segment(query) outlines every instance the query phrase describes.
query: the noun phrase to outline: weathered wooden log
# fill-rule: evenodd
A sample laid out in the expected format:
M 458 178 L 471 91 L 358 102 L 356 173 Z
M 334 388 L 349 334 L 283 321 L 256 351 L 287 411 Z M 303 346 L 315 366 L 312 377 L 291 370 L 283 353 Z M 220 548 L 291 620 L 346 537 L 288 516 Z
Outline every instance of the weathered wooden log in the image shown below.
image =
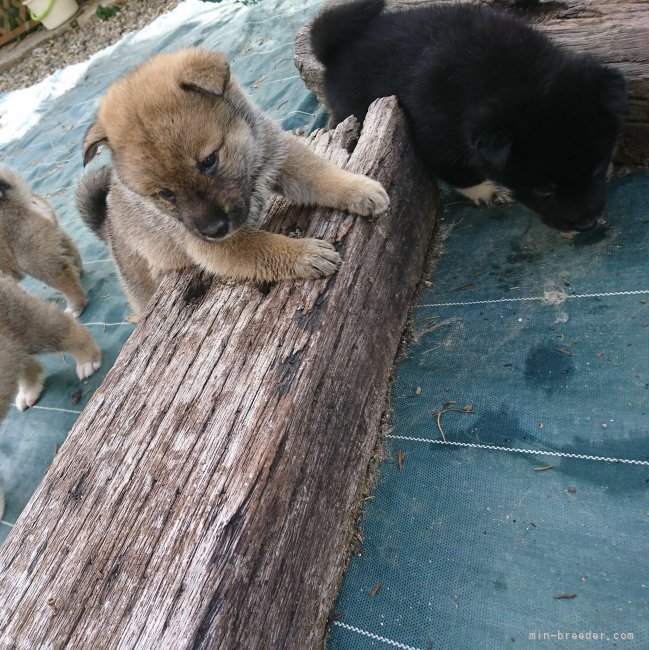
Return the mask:
M 546 2 L 535 0 L 466 0 L 489 4 L 511 7 L 526 16 L 559 43 L 574 51 L 592 54 L 600 61 L 618 67 L 628 80 L 630 111 L 621 135 L 615 157 L 616 165 L 649 166 L 649 2 L 645 0 L 550 0 Z M 297 34 L 295 44 L 295 63 L 306 85 L 324 103 L 322 67 L 313 55 L 310 43 L 310 21 Z M 396 10 L 419 4 L 433 4 L 436 0 L 389 0 L 389 10 Z
M 144 648 L 303 649 L 319 647 L 324 637 L 327 616 L 341 578 L 366 471 L 377 441 L 393 363 L 435 221 L 437 192 L 412 155 L 402 117 L 393 97 L 375 103 L 351 156 L 349 122 L 333 132 L 318 132 L 312 146 L 351 170 L 370 174 L 383 182 L 391 197 L 391 210 L 373 223 L 341 212 L 290 207 L 279 198 L 271 208 L 271 228 L 284 232 L 296 231 L 338 242 L 344 262 L 338 274 L 323 281 L 287 283 L 264 287 L 220 281 L 195 271 L 167 277 L 105 380 L 76 423 L 50 469 L 0 551 L 0 648 Z

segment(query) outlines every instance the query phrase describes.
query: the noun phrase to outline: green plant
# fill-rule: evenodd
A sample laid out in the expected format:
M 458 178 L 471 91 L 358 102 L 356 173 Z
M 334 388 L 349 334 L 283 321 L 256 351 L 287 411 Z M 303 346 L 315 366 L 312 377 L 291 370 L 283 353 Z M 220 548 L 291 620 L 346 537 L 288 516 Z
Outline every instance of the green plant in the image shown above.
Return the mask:
M 18 7 L 10 4 L 8 8 L 4 9 L 0 17 L 0 28 L 10 31 L 14 29 L 23 23 L 23 21 Z
M 120 11 L 120 7 L 116 5 L 112 5 L 104 7 L 103 5 L 99 5 L 96 10 L 96 16 L 103 20 L 107 20 L 113 17 Z

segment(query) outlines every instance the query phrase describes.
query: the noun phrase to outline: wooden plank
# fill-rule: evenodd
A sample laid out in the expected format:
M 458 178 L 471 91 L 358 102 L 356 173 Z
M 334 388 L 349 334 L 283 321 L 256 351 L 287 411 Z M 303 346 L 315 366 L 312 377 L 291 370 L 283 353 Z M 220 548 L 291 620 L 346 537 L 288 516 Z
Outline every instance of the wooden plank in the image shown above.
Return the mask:
M 221 282 L 199 272 L 167 277 L 102 385 L 83 412 L 41 484 L 0 551 L 0 640 L 3 648 L 181 648 L 312 649 L 322 644 L 327 617 L 343 570 L 366 471 L 376 445 L 394 359 L 435 222 L 437 192 L 412 155 L 404 122 L 393 97 L 374 103 L 359 142 L 350 157 L 344 148 L 351 140 L 348 122 L 334 132 L 318 133 L 311 144 L 354 171 L 367 173 L 383 182 L 391 197 L 391 211 L 373 223 L 338 211 L 290 208 L 279 198 L 271 207 L 270 222 L 274 230 L 323 237 L 338 242 L 344 262 L 338 274 L 322 281 L 283 283 L 270 287 Z
M 467 0 L 498 5 L 512 5 L 558 42 L 572 50 L 591 54 L 601 61 L 620 68 L 629 83 L 630 112 L 625 122 L 614 161 L 619 165 L 649 166 L 649 2 L 645 0 L 571 0 L 540 2 L 536 0 Z M 297 34 L 295 44 L 295 62 L 306 85 L 323 101 L 322 82 L 323 70 L 311 52 L 309 31 L 311 23 L 307 23 Z M 399 9 L 423 3 L 432 4 L 435 0 L 389 0 L 390 9 Z

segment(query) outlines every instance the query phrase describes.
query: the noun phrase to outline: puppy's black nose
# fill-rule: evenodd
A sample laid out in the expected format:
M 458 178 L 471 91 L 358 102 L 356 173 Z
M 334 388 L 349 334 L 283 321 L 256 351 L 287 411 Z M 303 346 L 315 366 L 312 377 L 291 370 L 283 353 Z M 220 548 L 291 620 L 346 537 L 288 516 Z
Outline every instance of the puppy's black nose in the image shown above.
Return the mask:
M 200 229 L 200 233 L 207 238 L 212 239 L 219 239 L 225 237 L 229 231 L 229 220 L 225 218 L 217 218 L 205 225 Z

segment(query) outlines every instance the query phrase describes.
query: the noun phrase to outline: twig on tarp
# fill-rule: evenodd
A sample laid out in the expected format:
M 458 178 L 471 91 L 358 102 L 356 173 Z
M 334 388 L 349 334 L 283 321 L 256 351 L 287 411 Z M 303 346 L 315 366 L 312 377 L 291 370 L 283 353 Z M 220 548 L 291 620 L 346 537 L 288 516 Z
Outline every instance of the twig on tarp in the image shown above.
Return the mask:
M 442 441 L 446 442 L 446 437 L 441 425 L 441 417 L 444 413 L 453 412 L 466 413 L 471 414 L 475 412 L 472 405 L 466 405 L 461 408 L 449 408 L 449 406 L 453 404 L 457 404 L 458 402 L 450 401 L 443 404 L 442 409 L 433 411 L 432 415 L 436 416 L 438 429 L 440 433 Z

